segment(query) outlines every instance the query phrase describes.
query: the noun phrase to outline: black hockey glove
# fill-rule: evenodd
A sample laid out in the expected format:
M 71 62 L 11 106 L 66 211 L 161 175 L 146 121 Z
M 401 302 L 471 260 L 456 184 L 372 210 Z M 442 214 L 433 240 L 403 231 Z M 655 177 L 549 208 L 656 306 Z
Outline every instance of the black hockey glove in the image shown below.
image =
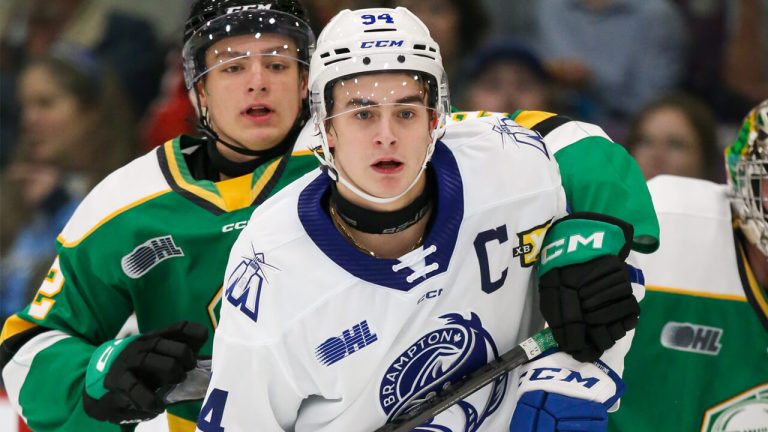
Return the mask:
M 86 413 L 95 419 L 115 423 L 136 423 L 154 418 L 165 410 L 166 404 L 163 397 L 172 387 L 186 378 L 188 372 L 196 366 L 197 353 L 206 341 L 208 336 L 208 329 L 196 322 L 180 321 L 162 329 L 149 333 L 110 341 L 99 346 L 92 356 L 86 372 L 85 387 L 83 391 L 83 402 Z
M 636 326 L 640 311 L 638 303 L 633 294 L 629 274 L 624 261 L 630 252 L 634 230 L 631 225 L 619 219 L 594 213 L 575 213 L 555 222 L 546 234 L 538 268 L 541 312 L 548 323 L 561 350 L 570 354 L 579 361 L 591 362 L 596 360 L 619 339 Z

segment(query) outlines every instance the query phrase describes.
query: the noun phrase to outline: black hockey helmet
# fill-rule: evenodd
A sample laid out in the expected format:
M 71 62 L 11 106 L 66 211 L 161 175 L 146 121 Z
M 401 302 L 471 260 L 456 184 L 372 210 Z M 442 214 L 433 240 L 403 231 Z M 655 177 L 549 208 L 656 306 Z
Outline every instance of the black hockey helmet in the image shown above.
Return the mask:
M 247 34 L 252 34 L 256 37 L 263 33 L 275 33 L 287 35 L 293 39 L 297 48 L 295 58 L 307 68 L 315 45 L 315 37 L 308 23 L 308 13 L 299 0 L 196 0 L 193 4 L 185 24 L 182 53 L 184 61 L 185 82 L 188 89 L 192 89 L 195 83 L 211 69 L 205 62 L 205 50 L 218 41 L 229 37 Z

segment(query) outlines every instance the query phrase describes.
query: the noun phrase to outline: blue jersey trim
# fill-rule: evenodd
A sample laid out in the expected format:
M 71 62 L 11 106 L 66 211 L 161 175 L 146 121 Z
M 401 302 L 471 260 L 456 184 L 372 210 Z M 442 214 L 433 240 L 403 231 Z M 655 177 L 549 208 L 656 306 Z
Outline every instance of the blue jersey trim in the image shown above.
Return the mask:
M 453 253 L 464 212 L 463 185 L 455 157 L 445 144 L 438 140 L 430 165 L 436 177 L 437 197 L 436 210 L 431 227 L 426 236 L 422 247 L 436 246 L 436 251 L 425 258 L 425 266 L 436 262 L 439 266 L 437 270 L 410 282 L 405 279 L 414 272 L 408 267 L 396 272 L 391 268 L 401 262 L 396 259 L 382 259 L 372 257 L 360 251 L 347 241 L 335 227 L 326 212 L 322 207 L 322 198 L 330 186 L 330 178 L 326 175 L 317 176 L 301 193 L 298 202 L 298 213 L 300 221 L 309 236 L 319 249 L 338 265 L 356 277 L 371 283 L 403 291 L 407 291 L 429 278 L 447 271 Z
M 630 283 L 636 283 L 641 285 L 645 285 L 645 279 L 642 270 L 629 264 L 625 264 L 630 278 Z

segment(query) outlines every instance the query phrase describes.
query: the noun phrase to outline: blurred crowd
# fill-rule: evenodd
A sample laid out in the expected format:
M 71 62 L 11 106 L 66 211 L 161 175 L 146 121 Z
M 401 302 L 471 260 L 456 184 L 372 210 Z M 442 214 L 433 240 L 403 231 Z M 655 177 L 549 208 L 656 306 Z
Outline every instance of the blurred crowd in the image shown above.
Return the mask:
M 451 88 L 453 104 L 459 109 L 510 112 L 519 109 L 551 111 L 599 124 L 636 157 L 647 178 L 666 173 L 723 181 L 722 149 L 734 137 L 742 115 L 768 95 L 768 1 L 756 0 L 306 0 L 316 34 L 339 9 L 384 6 L 405 6 L 422 18 L 440 45 Z M 196 134 L 195 115 L 182 77 L 180 40 L 190 0 L 6 0 L 0 3 L 0 320 L 27 304 L 54 256 L 54 239 L 84 195 L 111 171 L 181 133 Z

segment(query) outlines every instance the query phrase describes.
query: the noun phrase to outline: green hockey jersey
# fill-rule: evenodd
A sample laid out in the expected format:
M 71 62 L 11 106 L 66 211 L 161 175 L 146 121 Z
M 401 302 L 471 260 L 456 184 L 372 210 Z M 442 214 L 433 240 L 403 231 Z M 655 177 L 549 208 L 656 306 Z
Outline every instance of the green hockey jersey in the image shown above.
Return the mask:
M 91 192 L 58 238 L 59 256 L 31 305 L 7 321 L 0 336 L 2 373 L 11 402 L 35 431 L 119 431 L 119 427 L 90 419 L 82 409 L 81 396 L 86 366 L 97 345 L 113 338 L 126 320 L 134 311 L 140 332 L 148 332 L 185 318 L 209 326 L 209 339 L 200 354 L 210 356 L 213 331 L 216 327 L 223 275 L 232 244 L 249 219 L 254 206 L 317 165 L 316 159 L 305 149 L 315 145 L 317 137 L 303 132 L 291 156 L 273 159 L 251 174 L 219 182 L 193 180 L 183 156 L 193 143 L 187 138 L 177 139 L 113 173 Z M 635 249 L 648 253 L 658 246 L 658 226 L 648 190 L 637 165 L 621 146 L 611 141 L 599 127 L 549 113 L 526 111 L 509 113 L 510 127 L 518 123 L 539 133 L 559 163 L 570 210 L 603 212 L 629 221 L 636 227 Z M 187 403 L 168 408 L 168 421 L 171 432 L 193 431 L 200 403 Z M 489 115 L 484 112 L 453 113 L 452 122 L 473 116 Z
M 201 350 L 201 355 L 210 356 L 212 335 L 216 326 L 224 270 L 231 247 L 257 203 L 317 166 L 317 160 L 308 150 L 296 151 L 263 164 L 251 174 L 223 181 L 196 180 L 191 177 L 182 153 L 200 142 L 184 137 L 180 137 L 137 159 L 109 176 L 87 196 L 57 239 L 58 255 L 35 300 L 24 310 L 7 321 L 3 333 L 4 346 L 14 346 L 14 336 L 29 339 L 3 370 L 4 380 L 30 427 L 36 431 L 120 430 L 117 426 L 91 420 L 82 409 L 81 394 L 86 366 L 95 347 L 115 336 L 131 314 L 135 312 L 140 333 L 160 328 L 180 320 L 191 320 L 208 326 L 211 338 Z M 200 403 L 174 405 L 167 411 L 171 430 L 193 430 Z M 43 329 L 55 329 L 30 338 Z
M 618 411 L 610 415 L 610 430 L 623 432 L 676 431 L 724 432 L 729 431 L 768 431 L 768 306 L 765 289 L 759 286 L 746 259 L 742 244 L 734 232 L 726 186 L 701 180 L 660 175 L 649 182 L 664 241 L 657 253 L 637 258 L 645 274 L 646 296 L 641 305 L 642 311 L 632 347 L 626 359 L 624 376 L 626 391 Z

